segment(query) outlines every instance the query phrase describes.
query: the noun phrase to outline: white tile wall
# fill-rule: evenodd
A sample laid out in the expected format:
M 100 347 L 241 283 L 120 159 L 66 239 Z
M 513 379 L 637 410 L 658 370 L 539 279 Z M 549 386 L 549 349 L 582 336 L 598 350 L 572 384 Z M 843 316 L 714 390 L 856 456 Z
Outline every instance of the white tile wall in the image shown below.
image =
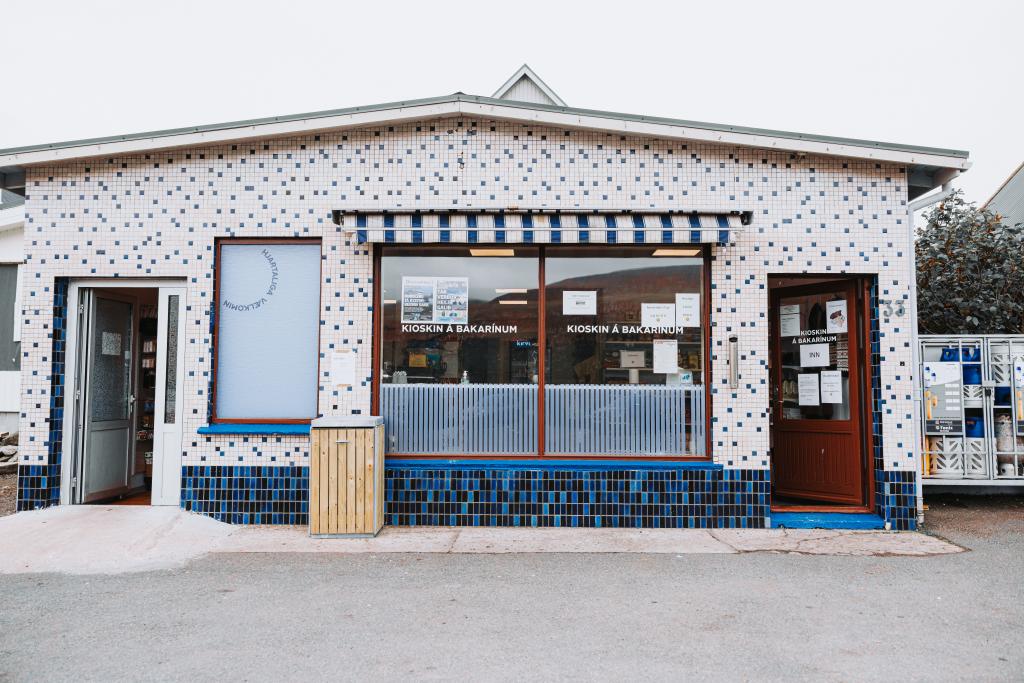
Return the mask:
M 199 436 L 194 431 L 206 422 L 211 360 L 210 310 L 213 293 L 213 239 L 224 236 L 322 236 L 324 263 L 322 354 L 336 346 L 357 348 L 362 381 L 358 387 L 340 393 L 321 389 L 319 406 L 325 415 L 369 411 L 372 279 L 370 250 L 331 222 L 331 210 L 524 208 L 753 211 L 753 224 L 730 245 L 717 248 L 713 268 L 714 458 L 732 468 L 768 467 L 767 274 L 804 273 L 877 273 L 881 298 L 907 299 L 906 189 L 904 169 L 894 165 L 617 135 L 504 122 L 447 119 L 424 123 L 95 160 L 29 169 L 27 201 L 22 442 L 23 461 L 45 462 L 49 398 L 53 283 L 55 276 L 188 277 L 184 464 L 304 464 L 308 459 L 306 438 Z M 914 469 L 909 319 L 882 320 L 882 385 L 886 469 Z M 737 333 L 742 349 L 741 391 L 729 391 L 723 358 L 727 337 Z

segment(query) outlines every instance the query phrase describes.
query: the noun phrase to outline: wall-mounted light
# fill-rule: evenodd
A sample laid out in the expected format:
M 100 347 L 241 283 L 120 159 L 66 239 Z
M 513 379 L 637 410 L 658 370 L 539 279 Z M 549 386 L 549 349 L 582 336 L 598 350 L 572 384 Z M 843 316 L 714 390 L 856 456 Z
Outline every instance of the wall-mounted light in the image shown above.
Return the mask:
M 729 385 L 732 390 L 738 389 L 739 383 L 739 370 L 738 366 L 739 362 L 738 337 L 733 335 L 728 338 L 729 348 L 728 346 L 729 357 L 728 361 L 729 379 Z
M 514 249 L 471 249 L 469 251 L 472 256 L 514 256 Z
M 685 257 L 691 257 L 701 255 L 701 248 L 660 248 L 655 250 L 652 255 L 658 257 L 666 257 L 670 256 Z
M 499 304 L 506 305 L 526 305 L 528 302 L 525 300 L 499 300 Z
M 392 305 L 397 304 L 397 300 L 393 299 L 386 299 L 382 301 L 382 304 L 387 305 Z
M 498 294 L 527 294 L 527 289 L 523 288 L 496 288 L 495 291 Z

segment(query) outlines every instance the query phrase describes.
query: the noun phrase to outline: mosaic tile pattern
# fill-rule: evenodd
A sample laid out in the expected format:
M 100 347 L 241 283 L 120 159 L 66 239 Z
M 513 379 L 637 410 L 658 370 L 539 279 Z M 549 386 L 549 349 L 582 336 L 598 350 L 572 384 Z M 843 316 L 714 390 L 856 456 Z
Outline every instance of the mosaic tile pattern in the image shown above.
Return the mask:
M 385 524 L 400 526 L 493 526 L 647 528 L 766 528 L 768 523 L 770 487 L 769 471 L 669 467 L 653 469 L 562 469 L 528 466 L 484 467 L 407 466 L 397 462 L 386 466 Z
M 220 521 L 235 524 L 277 524 L 300 525 L 308 524 L 308 502 L 309 468 L 294 466 L 186 466 L 182 468 L 182 509 L 212 517 Z
M 47 438 L 43 445 L 46 454 L 39 456 L 41 463 L 23 459 L 19 466 L 17 509 L 19 511 L 44 508 L 59 503 L 64 409 L 65 349 L 66 340 L 68 279 L 59 277 L 54 279 L 49 355 L 42 360 L 50 362 L 48 403 Z M 23 401 L 28 402 L 33 394 L 30 388 L 23 393 Z M 39 407 L 38 398 L 33 404 L 34 409 Z M 28 436 L 31 441 L 36 436 Z
M 360 244 L 353 228 L 334 225 L 331 213 L 520 209 L 674 211 L 713 213 L 752 212 L 752 224 L 729 232 L 730 244 L 714 247 L 712 267 L 712 452 L 716 462 L 736 471 L 768 468 L 767 274 L 876 273 L 879 299 L 907 300 L 906 170 L 898 165 L 496 121 L 454 118 L 420 123 L 56 164 L 28 170 L 25 237 L 27 249 L 24 291 L 22 465 L 50 466 L 52 416 L 59 387 L 55 386 L 52 339 L 58 277 L 183 277 L 187 284 L 182 466 L 302 467 L 308 463 L 308 438 L 286 437 L 256 444 L 228 436 L 201 436 L 195 431 L 207 421 L 212 362 L 213 242 L 216 237 L 319 237 L 323 239 L 322 359 L 335 348 L 355 348 L 359 359 L 359 385 L 339 391 L 327 386 L 325 362 L 320 387 L 320 411 L 326 415 L 360 414 L 369 411 L 372 301 L 372 245 Z M 914 470 L 909 319 L 878 320 L 880 432 L 884 434 L 883 472 Z M 740 338 L 740 389 L 729 390 L 725 368 L 726 340 L 734 333 Z

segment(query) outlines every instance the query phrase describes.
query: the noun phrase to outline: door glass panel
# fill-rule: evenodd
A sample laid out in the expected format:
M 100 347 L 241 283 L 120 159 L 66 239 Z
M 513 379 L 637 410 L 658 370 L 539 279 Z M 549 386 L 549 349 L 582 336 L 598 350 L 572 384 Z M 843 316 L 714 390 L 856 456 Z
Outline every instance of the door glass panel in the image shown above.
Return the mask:
M 90 376 L 91 421 L 96 422 L 128 419 L 132 331 L 132 304 L 108 299 L 96 298 L 92 345 L 92 366 Z
M 178 309 L 179 295 L 168 295 L 167 329 L 166 344 L 167 353 L 165 367 L 165 371 L 164 424 L 174 424 L 176 417 L 176 389 L 178 342 Z
M 782 419 L 850 420 L 849 371 L 849 331 L 852 324 L 850 318 L 854 308 L 843 293 L 830 292 L 781 298 L 779 308 L 776 312 L 781 355 L 782 379 L 778 394 Z

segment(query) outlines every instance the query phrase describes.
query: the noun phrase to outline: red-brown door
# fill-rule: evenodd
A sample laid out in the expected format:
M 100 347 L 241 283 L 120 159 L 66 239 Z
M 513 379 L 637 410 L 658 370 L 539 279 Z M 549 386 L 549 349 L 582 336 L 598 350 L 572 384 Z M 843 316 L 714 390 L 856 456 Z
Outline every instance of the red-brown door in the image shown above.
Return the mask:
M 859 280 L 843 281 L 775 288 L 771 291 L 772 377 L 772 474 L 773 496 L 854 505 L 865 505 L 865 441 L 862 344 L 864 320 L 862 298 L 858 296 Z

